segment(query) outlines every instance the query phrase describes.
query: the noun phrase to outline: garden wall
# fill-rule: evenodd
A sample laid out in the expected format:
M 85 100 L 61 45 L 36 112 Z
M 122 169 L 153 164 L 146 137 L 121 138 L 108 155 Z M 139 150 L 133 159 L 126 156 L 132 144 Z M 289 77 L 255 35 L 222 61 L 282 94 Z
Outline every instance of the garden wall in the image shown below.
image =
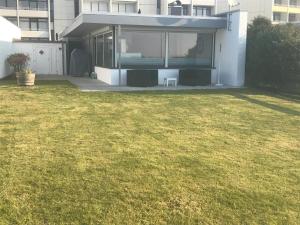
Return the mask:
M 13 40 L 18 39 L 16 40 L 21 39 L 21 32 L 20 28 L 19 28 L 4 18 L 0 16 L 0 25 L 1 29 L 0 38 L 0 79 L 5 77 L 6 76 L 11 72 L 10 69 L 6 63 L 6 57 L 12 53 L 13 53 L 14 49 Z

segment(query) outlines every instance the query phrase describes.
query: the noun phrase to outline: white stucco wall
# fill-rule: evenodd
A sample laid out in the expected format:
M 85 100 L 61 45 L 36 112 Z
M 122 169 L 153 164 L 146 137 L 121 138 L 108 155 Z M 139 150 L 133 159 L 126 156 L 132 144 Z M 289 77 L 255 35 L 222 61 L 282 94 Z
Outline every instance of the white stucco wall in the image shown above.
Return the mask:
M 110 85 L 119 85 L 119 70 L 117 69 L 111 69 L 99 67 L 95 67 L 95 72 L 97 75 L 97 79 L 106 83 Z M 164 84 L 164 79 L 167 78 L 177 78 L 178 82 L 179 80 L 179 69 L 158 69 L 158 82 L 159 86 Z M 127 85 L 127 69 L 121 69 L 121 85 Z
M 139 0 L 138 3 L 138 7 L 141 11 L 142 14 L 147 15 L 153 15 L 157 14 L 157 1 L 155 0 Z
M 75 17 L 74 4 L 74 0 L 54 0 L 54 32 L 57 33 L 61 33 L 66 27 L 70 25 Z
M 221 83 L 228 85 L 235 86 L 239 87 L 244 85 L 245 77 L 246 48 L 247 30 L 247 12 L 236 12 L 232 14 L 232 20 L 231 32 L 227 29 L 221 29 L 216 32 L 215 49 L 215 63 L 216 69 L 213 76 L 215 80 L 214 79 L 213 83 L 217 83 L 217 75 L 221 76 Z
M 237 0 L 236 2 L 240 3 L 239 4 L 239 5 L 233 7 L 232 10 L 236 10 L 247 11 L 248 13 L 248 21 L 249 23 L 255 18 L 259 16 L 267 17 L 268 19 L 272 20 L 272 8 L 273 0 Z M 216 0 L 216 13 L 219 13 L 228 12 L 229 8 L 228 4 L 228 0 Z
M 117 69 L 111 69 L 100 67 L 95 67 L 95 72 L 97 75 L 97 79 L 106 83 L 110 85 L 119 85 L 119 70 Z M 122 69 L 121 72 L 121 85 L 126 85 L 127 83 L 127 71 L 126 69 Z
M 21 39 L 21 30 L 16 26 L 4 18 L 0 16 L 0 25 L 1 29 L 0 36 L 0 79 L 6 76 L 10 73 L 10 69 L 6 62 L 6 57 L 12 53 L 14 48 L 13 44 L 13 40 L 16 39 Z
M 45 43 L 20 42 L 15 42 L 13 45 L 13 51 L 16 53 L 22 53 L 26 54 L 30 56 L 29 66 L 36 74 L 41 75 L 63 75 L 63 47 L 62 43 L 53 42 Z

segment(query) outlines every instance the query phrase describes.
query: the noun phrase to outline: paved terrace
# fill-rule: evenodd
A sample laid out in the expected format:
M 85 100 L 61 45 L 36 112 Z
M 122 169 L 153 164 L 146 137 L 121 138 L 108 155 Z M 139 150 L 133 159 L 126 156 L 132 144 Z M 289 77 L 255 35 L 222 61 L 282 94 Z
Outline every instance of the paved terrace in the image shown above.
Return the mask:
M 179 85 L 176 87 L 154 86 L 156 87 L 139 87 L 117 86 L 112 86 L 105 83 L 101 81 L 84 77 L 78 77 L 58 75 L 38 75 L 36 80 L 66 80 L 70 82 L 79 88 L 81 91 L 86 92 L 111 92 L 109 91 L 118 92 L 143 91 L 163 91 L 190 90 L 213 89 L 222 89 L 235 88 L 231 86 L 225 86 L 225 85 L 220 87 L 212 86 L 185 86 Z

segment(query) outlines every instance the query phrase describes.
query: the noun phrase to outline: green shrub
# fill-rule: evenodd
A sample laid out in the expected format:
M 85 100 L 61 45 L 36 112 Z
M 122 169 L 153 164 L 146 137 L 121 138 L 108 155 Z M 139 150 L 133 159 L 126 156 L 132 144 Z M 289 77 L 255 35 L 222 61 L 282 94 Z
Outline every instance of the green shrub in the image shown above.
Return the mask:
M 281 88 L 285 86 L 290 82 L 298 77 L 300 73 L 300 30 L 291 24 L 279 25 L 272 25 L 270 20 L 258 16 L 248 28 L 247 53 L 246 76 L 246 83 L 251 86 Z

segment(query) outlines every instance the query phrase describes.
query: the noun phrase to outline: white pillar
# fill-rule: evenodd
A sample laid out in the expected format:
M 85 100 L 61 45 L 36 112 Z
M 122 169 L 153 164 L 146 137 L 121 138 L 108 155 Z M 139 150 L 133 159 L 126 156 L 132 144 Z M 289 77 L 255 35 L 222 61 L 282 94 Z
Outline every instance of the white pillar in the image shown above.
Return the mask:
M 165 44 L 165 68 L 168 68 L 168 64 L 169 52 L 169 32 L 166 32 L 165 39 L 166 37 Z
M 20 23 L 19 10 L 19 0 L 17 0 L 16 15 L 17 13 L 17 23 L 18 27 L 20 27 Z
M 137 0 L 136 8 L 136 12 L 138 12 L 140 8 L 140 2 L 141 1 Z
M 109 0 L 109 8 L 108 6 L 109 10 L 110 13 L 113 12 L 112 4 L 112 0 Z
M 51 35 L 51 12 L 50 14 L 51 7 L 50 0 L 48 0 L 48 26 L 49 40 L 50 42 L 52 40 Z
M 80 0 L 80 6 L 79 11 L 80 9 L 79 13 L 82 13 L 83 11 L 83 3 L 84 5 L 83 0 Z
M 161 0 L 161 14 L 164 15 L 168 15 L 168 0 Z

